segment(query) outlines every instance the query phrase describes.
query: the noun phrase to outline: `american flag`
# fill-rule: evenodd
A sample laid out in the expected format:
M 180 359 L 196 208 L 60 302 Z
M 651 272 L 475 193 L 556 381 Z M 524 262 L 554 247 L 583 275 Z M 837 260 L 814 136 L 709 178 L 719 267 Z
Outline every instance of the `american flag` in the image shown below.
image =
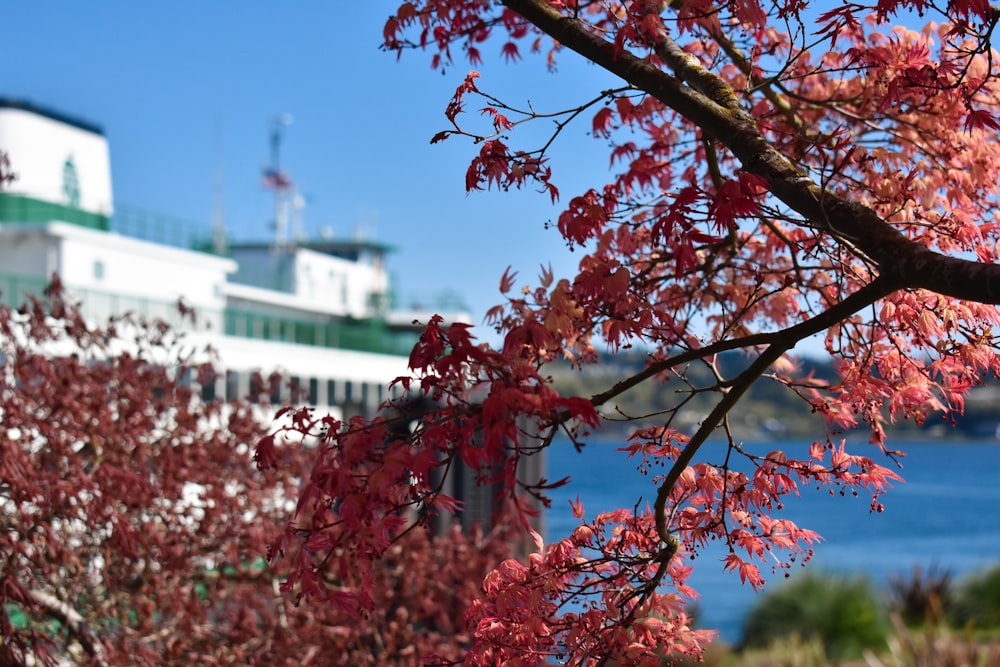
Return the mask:
M 286 190 L 292 188 L 292 182 L 289 176 L 283 171 L 272 169 L 268 169 L 263 172 L 262 181 L 263 188 L 278 190 Z

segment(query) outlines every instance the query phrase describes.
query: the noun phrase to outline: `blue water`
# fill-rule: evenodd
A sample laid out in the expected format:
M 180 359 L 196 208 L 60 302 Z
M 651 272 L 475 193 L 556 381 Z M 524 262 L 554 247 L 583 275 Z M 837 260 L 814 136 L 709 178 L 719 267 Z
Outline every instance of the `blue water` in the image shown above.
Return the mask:
M 1000 563 L 1000 486 L 995 478 L 1000 472 L 1000 444 L 971 442 L 893 442 L 892 447 L 907 452 L 900 474 L 906 483 L 897 483 L 881 499 L 885 511 L 870 513 L 871 495 L 830 495 L 828 489 L 800 488 L 801 497 L 788 498 L 780 515 L 823 536 L 807 569 L 824 572 L 868 575 L 876 585 L 884 585 L 890 575 L 910 575 L 915 567 L 947 569 L 956 577 Z M 570 443 L 558 441 L 548 450 L 548 476 L 554 479 L 570 474 L 571 483 L 552 492 L 553 505 L 546 516 L 546 532 L 550 541 L 566 535 L 579 523 L 570 512 L 569 501 L 579 496 L 586 508 L 586 519 L 592 519 L 598 512 L 621 507 L 634 507 L 641 495 L 644 504 L 656 495 L 651 479 L 642 475 L 624 453 L 615 450 L 621 442 L 593 441 L 578 455 Z M 738 642 L 742 620 L 760 594 L 741 584 L 736 574 L 722 572 L 721 560 L 725 552 L 721 546 L 700 553 L 690 583 L 702 595 L 698 601 L 699 627 L 719 629 L 723 641 Z M 778 448 L 804 457 L 808 442 L 771 442 L 762 451 Z M 865 444 L 855 444 L 849 451 L 879 459 L 878 450 Z M 770 585 L 781 585 L 783 574 L 770 575 L 770 567 L 761 569 Z M 711 458 L 713 446 L 721 453 L 722 447 L 708 442 L 702 452 Z M 895 468 L 888 459 L 882 465 Z

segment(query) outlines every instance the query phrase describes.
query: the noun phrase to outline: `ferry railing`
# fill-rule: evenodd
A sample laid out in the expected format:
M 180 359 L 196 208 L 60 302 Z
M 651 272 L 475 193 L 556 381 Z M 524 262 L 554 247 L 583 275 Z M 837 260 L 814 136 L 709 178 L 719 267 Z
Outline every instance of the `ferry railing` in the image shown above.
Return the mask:
M 101 320 L 116 315 L 132 314 L 136 316 L 162 320 L 177 328 L 191 330 L 191 322 L 182 317 L 176 301 L 168 301 L 72 286 L 66 286 L 65 290 L 68 300 L 80 303 L 80 313 L 88 320 Z M 0 303 L 16 309 L 28 302 L 30 296 L 42 298 L 49 281 L 38 277 L 7 273 L 0 273 Z M 218 311 L 197 310 L 197 329 L 209 328 L 218 330 L 222 323 L 222 313 Z
M 341 320 L 322 322 L 270 316 L 244 310 L 228 309 L 225 315 L 225 334 L 233 336 L 320 347 L 386 354 L 401 355 L 409 354 L 417 340 L 417 333 L 391 331 L 380 320 L 360 321 Z
M 159 213 L 127 204 L 117 203 L 111 223 L 111 229 L 121 235 L 173 247 L 215 254 L 212 229 L 203 224 L 195 221 Z
M 459 312 L 468 312 L 469 308 L 461 294 L 451 288 L 435 292 L 406 292 L 393 288 L 389 294 L 389 305 L 392 310 L 446 312 L 450 313 Z
M 408 355 L 417 340 L 417 333 L 390 330 L 381 320 L 375 319 L 365 321 L 337 320 L 322 322 L 270 316 L 238 309 L 228 309 L 223 312 L 197 310 L 197 329 L 223 330 L 226 335 L 319 347 L 398 355 Z M 95 320 L 128 313 L 147 318 L 158 318 L 178 328 L 190 329 L 192 324 L 181 317 L 176 303 L 137 296 L 76 287 L 66 287 L 70 299 L 80 303 L 81 312 L 86 319 Z M 0 273 L 0 302 L 15 309 L 27 302 L 30 295 L 41 297 L 49 281 L 40 278 L 9 273 Z

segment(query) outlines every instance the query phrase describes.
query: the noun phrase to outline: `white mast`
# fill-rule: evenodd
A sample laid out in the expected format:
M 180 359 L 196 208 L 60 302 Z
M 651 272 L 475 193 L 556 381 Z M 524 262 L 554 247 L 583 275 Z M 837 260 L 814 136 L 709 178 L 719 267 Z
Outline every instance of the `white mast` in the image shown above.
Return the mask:
M 272 120 L 270 138 L 270 165 L 264 172 L 264 185 L 274 191 L 274 225 L 275 239 L 274 244 L 276 249 L 284 248 L 288 241 L 289 211 L 294 188 L 291 179 L 280 167 L 280 146 L 282 138 L 282 129 L 292 123 L 292 116 L 287 113 L 276 115 Z

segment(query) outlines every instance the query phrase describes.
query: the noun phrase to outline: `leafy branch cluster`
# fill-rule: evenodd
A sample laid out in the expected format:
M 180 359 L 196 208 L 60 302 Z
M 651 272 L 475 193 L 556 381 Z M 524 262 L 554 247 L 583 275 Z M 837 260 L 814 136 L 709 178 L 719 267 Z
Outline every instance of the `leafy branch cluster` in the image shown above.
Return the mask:
M 198 387 L 217 378 L 211 351 L 194 344 L 162 322 L 121 316 L 100 324 L 87 321 L 57 279 L 46 297 L 33 299 L 18 310 L 0 305 L 0 413 L 0 664 L 185 665 L 273 664 L 278 665 L 419 665 L 431 654 L 454 660 L 472 643 L 464 624 L 465 610 L 487 572 L 511 554 L 512 534 L 503 522 L 487 534 L 443 522 L 438 533 L 397 533 L 364 583 L 373 611 L 364 621 L 336 606 L 295 605 L 294 596 L 281 593 L 281 582 L 294 577 L 293 566 L 266 564 L 267 547 L 286 522 L 313 457 L 309 441 L 281 438 L 269 448 L 257 446 L 258 460 L 270 463 L 269 471 L 256 471 L 251 457 L 273 412 L 266 402 L 273 378 L 255 377 L 253 395 L 239 401 L 201 400 Z M 325 570 L 322 584 L 332 590 L 355 585 L 352 571 Z
M 572 665 L 658 664 L 666 651 L 698 654 L 706 636 L 691 629 L 685 610 L 687 561 L 709 539 L 723 540 L 730 548 L 724 566 L 755 586 L 763 584 L 762 564 L 779 570 L 794 559 L 808 558 L 815 534 L 769 514 L 805 484 L 869 491 L 876 512 L 899 456 L 886 446 L 886 423 L 962 411 L 966 392 L 1000 369 L 995 334 L 1000 288 L 998 93 L 990 41 L 999 14 L 983 2 L 846 4 L 807 20 L 808 2 L 509 0 L 424 0 L 405 2 L 384 26 L 387 50 L 427 49 L 433 68 L 448 66 L 460 52 L 475 66 L 490 43 L 512 64 L 526 52 L 543 53 L 550 69 L 559 58 L 581 57 L 621 79 L 613 89 L 579 91 L 581 101 L 552 112 L 491 96 L 474 70 L 464 77 L 444 112 L 449 125 L 434 141 L 464 136 L 480 146 L 465 176 L 468 190 L 537 186 L 554 202 L 559 195 L 548 148 L 589 114 L 589 133 L 608 145 L 610 180 L 569 197 L 555 224 L 569 247 L 584 250 L 575 275 L 560 278 L 543 268 L 536 285 L 518 285 L 513 270 L 500 279 L 505 301 L 487 314 L 503 342 L 495 348 L 474 343 L 466 328 L 432 321 L 410 359 L 414 375 L 396 382 L 442 404 L 418 429 L 381 448 L 366 434 L 384 427 L 376 421 L 333 434 L 312 482 L 301 496 L 297 520 L 308 524 L 309 559 L 296 552 L 299 576 L 318 577 L 357 531 L 364 537 L 344 561 L 364 573 L 391 544 L 403 523 L 391 518 L 402 506 L 449 508 L 433 484 L 438 471 L 460 459 L 485 481 L 500 484 L 526 524 L 531 508 L 518 497 L 543 499 L 549 482 L 519 479 L 517 462 L 546 448 L 559 433 L 581 446 L 619 396 L 640 385 L 677 375 L 689 383 L 622 445 L 653 471 L 653 506 L 604 511 L 572 532 L 520 562 L 509 561 L 489 576 L 470 617 L 477 631 L 466 664 L 539 664 L 554 657 Z M 816 439 L 798 451 L 750 452 L 734 437 L 729 415 L 757 380 L 765 375 L 818 414 Z M 581 370 L 599 362 L 598 347 L 643 349 L 646 367 L 588 396 L 555 391 L 547 365 L 564 358 Z M 797 343 L 821 333 L 836 375 L 826 382 L 802 373 L 788 354 Z M 541 119 L 556 122 L 542 146 L 516 147 L 519 128 Z M 849 452 L 838 434 L 861 426 L 876 446 L 872 457 Z M 693 396 L 712 397 L 693 430 L 678 428 Z M 908 10 L 941 18 L 918 31 L 895 23 Z M 722 370 L 716 356 L 737 349 L 747 353 L 741 367 Z M 725 457 L 706 456 L 703 443 L 720 436 L 729 443 Z M 482 129 L 467 115 L 474 100 L 485 120 Z M 683 375 L 692 363 L 708 370 L 701 379 Z M 375 474 L 399 485 L 392 490 L 371 482 Z M 296 530 L 281 538 L 289 548 Z

